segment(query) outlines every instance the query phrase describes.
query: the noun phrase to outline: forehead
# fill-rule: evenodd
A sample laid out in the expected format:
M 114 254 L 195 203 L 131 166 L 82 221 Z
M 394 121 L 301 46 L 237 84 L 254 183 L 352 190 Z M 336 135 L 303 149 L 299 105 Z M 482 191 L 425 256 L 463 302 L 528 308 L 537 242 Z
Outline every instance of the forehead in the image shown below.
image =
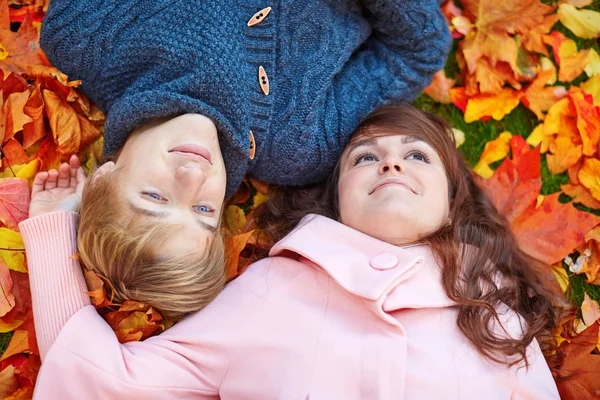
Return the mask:
M 426 143 L 424 139 L 418 136 L 413 135 L 397 134 L 391 134 L 393 135 L 385 134 L 376 135 L 370 134 L 365 134 L 363 135 L 358 135 L 352 139 L 346 148 L 345 153 L 347 154 L 351 153 L 356 149 L 360 147 L 367 146 L 374 146 L 380 144 L 383 142 L 393 142 L 397 141 L 402 144 L 406 144 L 416 142 L 421 142 Z

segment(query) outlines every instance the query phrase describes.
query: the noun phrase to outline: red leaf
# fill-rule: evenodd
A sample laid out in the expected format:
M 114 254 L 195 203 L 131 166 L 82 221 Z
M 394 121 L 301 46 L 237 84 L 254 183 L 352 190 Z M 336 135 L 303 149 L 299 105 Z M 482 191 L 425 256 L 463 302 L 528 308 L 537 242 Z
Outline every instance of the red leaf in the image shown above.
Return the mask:
M 6 225 L 10 229 L 18 231 L 18 223 L 24 220 L 28 217 L 28 212 L 30 200 L 30 188 L 27 180 L 19 178 L 5 178 L 0 180 L 0 221 Z
M 13 284 L 8 267 L 4 261 L 0 257 L 0 316 L 4 316 L 10 311 L 12 310 L 15 305 L 15 298 L 12 292 L 12 288 Z

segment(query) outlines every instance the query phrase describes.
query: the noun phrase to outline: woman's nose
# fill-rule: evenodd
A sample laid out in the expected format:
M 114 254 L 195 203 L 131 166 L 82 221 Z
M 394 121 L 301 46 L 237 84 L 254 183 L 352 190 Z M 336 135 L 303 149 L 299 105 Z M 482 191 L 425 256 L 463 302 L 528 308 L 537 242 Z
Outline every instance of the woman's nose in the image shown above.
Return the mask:
M 402 162 L 399 158 L 389 156 L 384 159 L 380 164 L 379 169 L 379 174 L 402 172 L 404 170 Z
M 186 185 L 187 190 L 198 189 L 205 183 L 206 179 L 206 175 L 201 168 L 188 167 L 184 166 L 181 166 L 176 169 L 175 173 L 175 177 L 177 181 L 182 183 Z

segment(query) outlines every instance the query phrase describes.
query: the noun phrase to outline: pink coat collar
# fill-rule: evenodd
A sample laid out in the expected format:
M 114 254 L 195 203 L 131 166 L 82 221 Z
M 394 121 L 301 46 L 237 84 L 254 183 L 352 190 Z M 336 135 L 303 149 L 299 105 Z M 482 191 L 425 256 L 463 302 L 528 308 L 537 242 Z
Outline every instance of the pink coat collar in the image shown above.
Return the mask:
M 398 323 L 386 313 L 404 308 L 437 308 L 455 305 L 447 296 L 441 284 L 441 271 L 428 245 L 398 247 L 371 237 L 331 219 L 316 215 L 307 215 L 293 232 L 276 244 L 270 251 L 271 256 L 289 256 L 289 252 L 295 253 L 320 267 L 348 292 L 363 298 L 373 310 L 394 325 Z

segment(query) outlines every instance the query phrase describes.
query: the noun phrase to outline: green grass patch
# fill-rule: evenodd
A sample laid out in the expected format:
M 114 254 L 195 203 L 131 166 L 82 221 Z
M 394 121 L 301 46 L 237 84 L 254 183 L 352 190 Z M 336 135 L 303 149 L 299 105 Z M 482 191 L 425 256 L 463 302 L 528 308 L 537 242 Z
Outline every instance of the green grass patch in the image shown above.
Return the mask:
M 12 339 L 13 333 L 11 332 L 7 332 L 9 333 L 0 333 L 0 354 L 3 354 L 6 350 L 11 339 Z

